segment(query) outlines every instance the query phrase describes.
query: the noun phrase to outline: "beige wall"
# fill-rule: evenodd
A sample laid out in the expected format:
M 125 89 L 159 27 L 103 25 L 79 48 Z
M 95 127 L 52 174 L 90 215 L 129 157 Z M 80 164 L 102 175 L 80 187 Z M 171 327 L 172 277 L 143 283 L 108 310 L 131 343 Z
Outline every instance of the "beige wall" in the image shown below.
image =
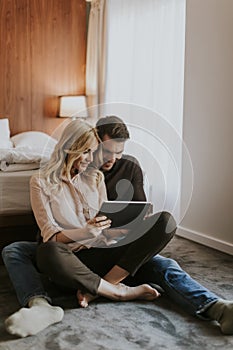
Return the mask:
M 184 101 L 184 138 L 189 150 L 193 164 L 194 178 L 193 194 L 189 208 L 181 224 L 180 234 L 187 237 L 224 251 L 233 254 L 233 154 L 233 18 L 233 0 L 187 0 L 186 37 L 185 72 Z M 184 184 L 187 175 L 184 169 Z

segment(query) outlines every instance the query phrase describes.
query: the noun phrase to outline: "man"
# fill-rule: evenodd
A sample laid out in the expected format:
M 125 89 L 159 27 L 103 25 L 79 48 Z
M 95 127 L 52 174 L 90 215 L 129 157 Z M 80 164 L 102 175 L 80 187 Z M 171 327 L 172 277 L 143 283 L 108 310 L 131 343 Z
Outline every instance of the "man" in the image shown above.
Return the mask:
M 46 292 L 36 268 L 35 256 L 37 243 L 27 242 L 15 242 L 4 248 L 2 255 L 7 269 L 17 294 L 18 299 L 23 308 L 11 316 L 6 321 L 6 326 L 9 332 L 23 337 L 31 334 L 35 334 L 49 325 L 61 321 L 64 312 L 61 308 L 50 305 L 51 301 Z M 145 283 L 151 283 L 160 286 L 164 292 L 168 296 L 190 314 L 211 320 L 217 320 L 223 334 L 233 334 L 233 302 L 221 299 L 194 280 L 184 271 L 180 267 L 174 260 L 157 255 L 141 267 L 134 277 L 128 278 L 125 282 L 135 285 Z M 100 137 L 103 142 L 102 147 L 104 162 L 101 168 L 104 174 L 109 200 L 129 200 L 144 201 L 146 197 L 143 188 L 143 175 L 140 167 L 136 159 L 130 156 L 123 156 L 125 142 L 129 139 L 129 133 L 126 126 L 120 118 L 113 116 L 99 119 L 96 126 Z

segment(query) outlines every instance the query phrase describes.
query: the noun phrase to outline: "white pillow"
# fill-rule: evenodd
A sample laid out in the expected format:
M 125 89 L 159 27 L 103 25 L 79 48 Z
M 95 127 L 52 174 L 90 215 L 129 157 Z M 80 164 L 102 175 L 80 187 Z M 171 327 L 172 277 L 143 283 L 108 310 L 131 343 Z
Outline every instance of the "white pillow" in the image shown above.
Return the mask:
M 14 135 L 11 139 L 15 148 L 33 149 L 34 150 L 41 151 L 41 152 L 46 149 L 53 149 L 57 141 L 46 133 L 37 131 L 26 131 L 28 132 L 24 132 Z
M 2 119 L 0 119 L 0 148 L 5 149 L 14 147 L 10 139 L 10 133 L 9 124 L 9 120 L 6 118 Z

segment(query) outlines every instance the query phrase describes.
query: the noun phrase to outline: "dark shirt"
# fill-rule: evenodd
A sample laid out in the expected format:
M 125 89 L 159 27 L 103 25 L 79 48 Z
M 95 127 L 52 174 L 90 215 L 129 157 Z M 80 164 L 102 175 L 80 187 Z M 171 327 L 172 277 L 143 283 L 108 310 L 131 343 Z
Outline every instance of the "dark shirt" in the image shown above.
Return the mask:
M 123 157 L 115 163 L 111 170 L 104 172 L 106 188 L 107 188 L 107 195 L 109 200 L 130 201 L 145 201 L 146 198 L 143 186 L 143 174 L 139 164 L 137 160 L 132 156 L 127 155 L 123 155 Z

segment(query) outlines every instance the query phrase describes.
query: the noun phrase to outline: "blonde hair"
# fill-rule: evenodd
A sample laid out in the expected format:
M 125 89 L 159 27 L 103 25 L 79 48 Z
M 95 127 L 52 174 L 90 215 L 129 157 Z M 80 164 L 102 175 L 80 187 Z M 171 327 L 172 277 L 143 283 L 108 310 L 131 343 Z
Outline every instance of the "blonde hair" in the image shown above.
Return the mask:
M 78 160 L 82 153 L 87 150 L 94 141 L 100 142 L 96 129 L 86 122 L 82 120 L 73 120 L 67 125 L 55 147 L 50 159 L 41 169 L 40 174 L 52 188 L 58 188 L 61 183 L 61 177 L 64 176 L 70 180 L 71 178 L 70 172 L 73 164 L 75 160 Z M 93 175 L 93 168 L 90 168 L 89 173 L 86 171 L 86 176 Z M 100 172 L 95 169 L 95 175 Z M 98 174 L 98 178 L 101 176 Z

